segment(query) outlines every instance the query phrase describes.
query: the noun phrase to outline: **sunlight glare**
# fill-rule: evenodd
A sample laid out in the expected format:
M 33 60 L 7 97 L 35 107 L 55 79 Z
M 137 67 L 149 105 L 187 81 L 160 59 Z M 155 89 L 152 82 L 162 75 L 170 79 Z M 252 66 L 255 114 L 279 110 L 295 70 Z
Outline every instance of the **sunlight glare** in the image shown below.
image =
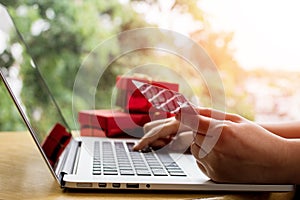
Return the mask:
M 267 0 L 263 1 L 255 0 L 247 1 L 229 0 L 225 1 L 219 0 L 203 0 L 199 2 L 199 6 L 209 14 L 209 20 L 215 30 L 222 30 L 233 31 L 235 35 L 233 41 L 236 52 L 235 56 L 243 68 L 250 69 L 261 67 L 269 69 L 274 69 L 295 70 L 300 71 L 300 60 L 298 59 L 300 50 L 300 41 L 299 37 L 300 33 L 300 26 L 297 25 L 300 18 L 300 2 L 296 0 Z

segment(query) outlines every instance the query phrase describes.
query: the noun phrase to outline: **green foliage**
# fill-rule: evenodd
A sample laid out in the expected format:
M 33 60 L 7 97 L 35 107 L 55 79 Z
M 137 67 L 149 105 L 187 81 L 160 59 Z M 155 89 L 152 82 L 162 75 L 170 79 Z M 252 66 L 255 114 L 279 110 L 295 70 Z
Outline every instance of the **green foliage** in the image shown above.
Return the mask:
M 50 110 L 54 108 L 48 96 L 40 91 L 41 84 L 39 74 L 43 77 L 69 124 L 73 124 L 77 113 L 72 113 L 72 102 L 73 88 L 77 73 L 80 67 L 84 62 L 87 66 L 97 66 L 106 62 L 119 53 L 119 41 L 114 41 L 108 49 L 96 49 L 97 46 L 108 38 L 123 31 L 155 25 L 148 24 L 143 16 L 135 11 L 131 4 L 142 2 L 137 0 L 121 4 L 118 0 L 103 1 L 91 0 L 78 1 L 62 0 L 58 1 L 48 0 L 23 0 L 19 1 L 13 0 L 0 0 L 2 4 L 6 5 L 26 43 L 28 47 L 27 51 L 32 57 L 37 69 L 33 74 L 32 62 L 23 44 L 23 61 L 14 60 L 10 46 L 0 55 L 0 67 L 10 68 L 14 64 L 20 66 L 20 72 L 23 83 L 23 89 L 21 95 L 29 104 L 38 106 L 27 111 L 33 113 L 43 106 L 44 112 L 48 111 L 48 116 L 54 117 Z M 172 67 L 179 74 L 169 77 L 159 77 L 172 82 L 179 81 L 179 76 L 187 76 L 190 81 L 195 83 L 191 89 L 197 93 L 204 104 L 209 106 L 210 96 L 203 83 L 195 75 L 194 71 L 180 72 L 187 64 L 176 58 L 147 51 L 141 51 L 127 56 L 114 62 L 105 70 L 97 88 L 96 97 L 97 108 L 108 107 L 111 102 L 112 90 L 115 84 L 116 76 L 124 73 L 133 66 L 137 66 L 149 62 L 158 62 L 163 65 Z M 231 80 L 224 82 L 227 95 L 237 99 L 235 104 L 230 107 L 230 111 L 236 111 L 252 118 L 251 110 L 247 103 L 238 103 L 241 99 L 246 102 L 247 96 L 236 87 L 241 78 L 232 72 L 242 72 L 237 64 L 232 58 L 232 53 L 229 46 L 232 35 L 223 33 L 214 33 L 209 30 L 196 33 L 200 35 L 202 39 L 199 43 L 203 45 L 216 63 L 220 70 L 227 74 L 226 80 Z M 2 110 L 0 118 L 0 130 L 7 130 L 16 129 L 22 126 L 15 114 L 10 115 L 12 108 L 8 108 L 11 101 L 4 98 L 0 102 L 0 106 Z M 203 12 L 198 8 L 196 0 L 188 1 L 176 0 L 170 10 L 191 14 L 195 20 L 204 21 Z M 16 34 L 11 34 L 10 45 L 21 43 Z M 78 106 L 84 108 L 88 103 L 79 97 Z M 144 2 L 156 6 L 160 6 L 157 0 L 148 0 Z M 94 92 L 93 88 L 82 92 L 90 93 Z M 217 43 L 221 39 L 224 45 L 220 47 Z M 182 85 L 183 91 L 189 87 Z M 157 72 L 148 72 L 154 76 Z M 146 41 L 134 41 L 146 43 Z
M 0 130 L 4 131 L 19 130 L 25 130 L 25 128 L 24 124 L 23 124 L 18 112 L 14 105 L 12 100 L 9 97 L 5 87 L 1 79 L 0 81 L 0 95 L 1 99 L 0 104 L 1 108 L 0 109 L 1 113 L 0 118 Z
M 14 60 L 12 54 L 11 55 L 10 51 L 6 50 L 4 50 L 0 56 L 1 60 L 0 58 L 0 66 L 7 68 L 8 68 L 13 64 Z
M 30 104 L 36 104 L 38 99 L 43 101 L 43 106 L 46 111 L 50 100 L 47 95 L 41 97 L 38 77 L 27 68 L 31 65 L 31 60 L 26 53 L 30 54 L 39 72 L 44 79 L 62 111 L 69 124 L 73 124 L 72 101 L 73 86 L 77 72 L 83 61 L 96 46 L 104 40 L 111 36 L 128 29 L 147 26 L 147 25 L 129 5 L 124 6 L 117 1 L 70 1 L 66 0 L 58 1 L 41 1 L 25 0 L 23 1 L 11 1 L 3 2 L 7 7 L 16 25 L 28 47 L 27 50 L 19 40 L 18 35 L 13 35 L 9 44 L 20 43 L 23 47 L 23 62 L 20 63 L 23 82 L 22 98 L 28 100 Z M 106 83 L 101 89 L 101 95 L 97 94 L 97 102 L 101 105 L 105 106 L 110 104 L 111 89 L 114 85 L 118 70 L 113 69 L 118 67 L 117 64 L 105 70 L 105 75 L 102 81 Z M 116 44 L 105 51 L 97 52 L 98 57 L 91 64 L 96 66 L 98 61 L 105 62 L 116 53 L 118 52 L 118 44 Z M 1 62 L 5 63 L 5 67 L 11 66 L 14 61 L 11 58 L 12 53 L 9 48 L 1 56 Z M 38 98 L 35 94 L 40 94 Z

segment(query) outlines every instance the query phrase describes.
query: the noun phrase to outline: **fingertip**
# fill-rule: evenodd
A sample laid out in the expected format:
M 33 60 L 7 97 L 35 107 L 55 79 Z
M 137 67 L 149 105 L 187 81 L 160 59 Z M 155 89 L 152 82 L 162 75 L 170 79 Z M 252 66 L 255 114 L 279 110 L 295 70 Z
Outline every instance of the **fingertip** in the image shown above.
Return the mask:
M 137 149 L 136 145 L 135 144 L 132 148 L 132 150 L 136 151 Z
M 137 151 L 142 150 L 138 147 L 134 146 L 132 149 L 133 151 Z
M 141 150 L 140 145 L 139 143 L 138 143 L 134 145 L 132 149 L 135 151 Z
M 138 143 L 137 143 L 133 146 L 133 150 L 136 151 L 137 151 L 141 150 L 147 146 L 145 142 L 144 142 L 142 138 L 139 142 L 138 140 Z

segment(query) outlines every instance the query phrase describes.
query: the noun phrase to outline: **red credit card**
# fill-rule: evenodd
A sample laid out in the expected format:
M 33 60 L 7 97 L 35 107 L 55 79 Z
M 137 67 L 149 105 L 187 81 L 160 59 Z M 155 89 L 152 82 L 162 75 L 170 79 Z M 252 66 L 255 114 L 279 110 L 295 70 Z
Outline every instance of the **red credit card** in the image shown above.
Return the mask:
M 181 107 L 186 106 L 190 106 L 192 109 L 193 107 L 192 105 L 183 94 L 164 88 L 156 86 L 146 83 L 134 80 L 132 80 L 133 84 L 138 88 L 141 93 L 151 104 L 151 105 L 157 109 L 165 111 L 174 114 L 178 113 Z

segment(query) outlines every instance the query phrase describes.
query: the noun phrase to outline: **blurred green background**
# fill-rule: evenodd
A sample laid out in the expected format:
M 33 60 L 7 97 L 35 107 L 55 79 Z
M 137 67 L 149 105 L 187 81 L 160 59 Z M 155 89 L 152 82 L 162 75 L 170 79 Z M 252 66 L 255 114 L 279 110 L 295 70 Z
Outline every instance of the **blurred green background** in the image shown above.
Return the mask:
M 157 27 L 155 23 L 148 20 L 146 15 L 139 11 L 139 7 L 147 6 L 152 9 L 163 9 L 160 1 L 152 0 L 141 1 L 135 0 L 120 1 L 116 0 L 105 1 L 81 0 L 63 0 L 57 1 L 43 0 L 39 1 L 29 0 L 1 0 L 0 2 L 7 7 L 30 49 L 30 53 L 39 67 L 42 75 L 46 76 L 45 80 L 67 119 L 73 121 L 72 104 L 73 86 L 77 71 L 89 53 L 101 42 L 118 33 L 136 28 L 151 27 Z M 245 79 L 250 74 L 242 69 L 233 57 L 234 50 L 230 45 L 234 33 L 213 31 L 205 17 L 204 11 L 198 6 L 196 0 L 175 0 L 169 8 L 168 12 L 176 12 L 180 14 L 189 14 L 195 21 L 202 25 L 198 27 L 188 36 L 196 42 L 203 46 L 216 65 L 221 75 L 226 96 L 226 111 L 240 114 L 251 120 L 255 119 L 253 98 L 245 89 Z M 177 58 L 165 59 L 169 57 L 162 54 L 158 56 L 155 52 L 144 50 L 129 55 L 116 61 L 106 70 L 101 82 L 103 82 L 100 92 L 96 94 L 97 108 L 105 108 L 110 105 L 112 93 L 115 84 L 116 76 L 126 73 L 127 68 L 149 62 L 155 62 L 159 60 L 161 64 L 179 69 L 185 64 Z M 15 130 L 24 130 L 25 127 L 18 114 L 2 83 L 0 83 L 0 111 L 0 131 Z M 18 37 L 12 32 L 7 42 L 6 47 L 0 54 L 0 67 L 9 70 L 14 66 L 30 66 L 30 58 L 23 52 L 20 60 L 12 51 L 13 46 L 20 45 L 24 49 L 23 45 L 18 41 Z M 33 88 L 37 81 L 30 72 L 23 71 L 21 79 L 23 89 L 21 94 L 24 99 L 30 99 L 33 104 L 40 104 L 36 102 L 39 87 Z M 195 81 L 191 86 L 201 100 L 201 105 L 210 106 L 210 94 L 202 81 Z M 118 53 L 118 40 L 109 51 L 102 51 L 99 55 L 102 61 L 108 60 Z M 192 70 L 186 72 L 185 78 L 193 81 L 195 77 Z M 46 109 L 50 100 L 45 97 L 42 103 Z M 168 81 L 176 82 L 170 76 Z M 256 76 L 260 73 L 250 72 Z M 7 76 L 12 76 L 12 73 L 7 73 Z M 96 61 L 90 65 L 97 65 Z M 52 117 L 50 111 L 48 117 Z M 32 89 L 26 91 L 27 87 Z M 27 82 L 23 81 L 26 77 Z

